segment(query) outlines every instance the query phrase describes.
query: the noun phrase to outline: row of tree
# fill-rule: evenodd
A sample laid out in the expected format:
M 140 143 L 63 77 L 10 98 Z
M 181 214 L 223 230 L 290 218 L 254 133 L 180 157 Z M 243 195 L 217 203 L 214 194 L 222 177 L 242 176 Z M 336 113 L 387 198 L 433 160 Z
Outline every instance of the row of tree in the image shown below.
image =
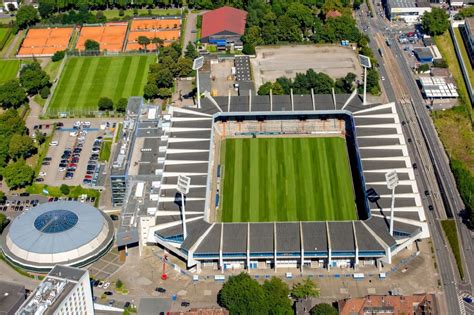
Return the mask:
M 9 188 L 13 188 L 22 187 L 31 183 L 34 177 L 34 170 L 26 164 L 24 159 L 29 157 L 33 154 L 37 152 L 37 148 L 31 137 L 28 136 L 28 131 L 23 120 L 19 115 L 17 110 L 10 108 L 0 115 L 0 173 L 5 180 Z
M 469 170 L 465 167 L 463 163 L 457 160 L 451 159 L 451 167 L 454 176 L 456 180 L 458 189 L 462 199 L 465 205 L 465 210 L 463 216 L 466 221 L 471 229 L 474 229 L 474 194 L 473 196 L 474 188 L 474 177 Z
M 157 97 L 162 98 L 168 98 L 172 95 L 175 78 L 191 76 L 193 72 L 192 68 L 193 60 L 198 54 L 196 49 L 192 43 L 189 43 L 184 57 L 181 56 L 181 46 L 176 41 L 167 47 L 160 47 L 160 57 L 158 63 L 150 65 L 147 83 L 144 89 L 144 96 L 148 99 L 152 99 Z
M 65 11 L 73 9 L 78 9 L 82 6 L 87 6 L 93 9 L 99 10 L 115 8 L 123 9 L 132 8 L 142 8 L 149 7 L 147 8 L 160 7 L 165 8 L 182 6 L 184 2 L 183 0 L 39 0 L 38 2 L 39 8 L 46 7 L 50 8 L 54 11 Z
M 218 293 L 218 303 L 222 306 L 229 310 L 231 314 L 280 314 L 278 315 L 294 314 L 292 298 L 296 300 L 319 296 L 319 290 L 313 281 L 308 279 L 294 285 L 290 291 L 288 285 L 279 278 L 273 277 L 260 285 L 256 280 L 251 278 L 247 273 L 242 273 L 236 276 L 231 276 Z M 329 304 L 319 304 L 311 310 L 311 315 L 337 315 L 337 310 Z
M 120 112 L 122 113 L 126 111 L 127 105 L 128 102 L 126 98 L 121 98 L 114 104 L 113 100 L 107 97 L 101 97 L 98 102 L 98 109 L 101 111 L 110 111 L 115 110 L 116 112 Z
M 268 95 L 271 88 L 272 94 L 277 95 L 290 94 L 291 88 L 295 94 L 309 94 L 312 88 L 315 94 L 331 94 L 334 87 L 335 93 L 351 93 L 354 88 L 354 83 L 356 79 L 356 75 L 353 73 L 348 73 L 344 78 L 340 78 L 335 81 L 325 73 L 316 73 L 312 68 L 303 73 L 297 73 L 294 80 L 284 77 L 280 77 L 274 82 L 268 82 L 259 87 L 258 94 L 261 95 Z

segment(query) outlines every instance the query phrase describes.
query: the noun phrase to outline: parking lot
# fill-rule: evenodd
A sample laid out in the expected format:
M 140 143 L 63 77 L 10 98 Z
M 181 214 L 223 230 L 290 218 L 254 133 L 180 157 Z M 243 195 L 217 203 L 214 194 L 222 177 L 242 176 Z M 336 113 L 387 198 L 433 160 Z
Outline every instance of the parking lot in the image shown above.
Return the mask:
M 257 88 L 266 82 L 273 81 L 280 77 L 294 78 L 297 73 L 305 72 L 309 69 L 313 69 L 317 72 L 321 72 L 325 73 L 334 79 L 343 77 L 350 72 L 354 73 L 359 76 L 363 73 L 359 63 L 357 53 L 350 47 L 345 47 L 334 45 L 293 45 L 289 46 L 256 47 L 256 58 L 251 59 L 254 81 Z
M 86 121 L 81 122 L 79 121 L 70 126 L 64 126 L 56 131 L 54 136 L 50 143 L 50 147 L 44 160 L 37 181 L 52 186 L 60 186 L 61 184 L 74 185 L 89 185 L 98 177 L 98 163 L 101 146 L 106 128 L 102 129 L 99 125 L 94 125 Z

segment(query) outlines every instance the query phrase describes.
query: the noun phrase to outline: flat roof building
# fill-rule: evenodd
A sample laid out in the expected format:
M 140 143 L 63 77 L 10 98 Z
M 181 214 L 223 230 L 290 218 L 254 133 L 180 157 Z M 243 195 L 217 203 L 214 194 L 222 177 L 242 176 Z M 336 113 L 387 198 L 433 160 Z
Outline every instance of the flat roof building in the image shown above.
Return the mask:
M 429 2 L 425 0 L 387 0 L 387 7 L 386 5 L 387 15 L 390 20 L 402 20 L 408 23 L 414 23 L 419 22 L 422 15 L 426 12 L 431 12 L 431 8 Z
M 60 265 L 56 265 L 49 273 L 21 306 L 15 315 L 36 315 L 89 314 L 93 315 L 94 311 L 91 287 L 89 279 L 89 272 L 86 270 Z
M 464 25 L 460 25 L 459 28 L 460 31 L 463 39 L 464 45 L 465 46 L 469 56 L 470 62 L 471 67 L 474 67 L 474 17 L 469 17 L 465 19 L 465 21 Z
M 0 281 L 0 315 L 14 315 L 26 298 L 25 286 L 14 283 L 4 281 Z

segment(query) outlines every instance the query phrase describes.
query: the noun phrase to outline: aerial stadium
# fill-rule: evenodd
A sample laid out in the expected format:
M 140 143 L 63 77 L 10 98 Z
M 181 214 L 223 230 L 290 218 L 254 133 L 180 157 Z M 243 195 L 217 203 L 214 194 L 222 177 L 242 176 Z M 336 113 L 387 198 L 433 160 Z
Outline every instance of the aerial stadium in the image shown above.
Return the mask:
M 12 264 L 30 272 L 41 273 L 47 273 L 57 264 L 81 267 L 88 265 L 108 252 L 114 242 L 114 231 L 113 224 L 110 218 L 95 207 L 80 202 L 67 201 L 43 203 L 16 217 L 2 235 L 1 242 L 2 251 L 6 259 Z
M 151 122 L 144 121 L 136 125 L 148 134 L 138 162 L 138 174 L 130 185 L 127 199 L 130 206 L 123 207 L 122 220 L 136 226 L 140 245 L 159 245 L 187 262 L 187 267 L 218 269 L 317 268 L 350 267 L 392 262 L 392 258 L 417 240 L 429 237 L 426 219 L 402 128 L 395 104 L 362 105 L 361 100 L 354 95 L 301 95 L 208 97 L 203 99 L 201 108 L 170 107 L 156 132 L 150 132 Z M 394 169 L 400 179 L 395 191 L 393 229 L 390 233 L 391 191 L 387 186 L 385 174 Z M 187 189 L 180 188 L 183 177 L 187 180 Z M 138 204 L 133 202 L 133 195 L 140 196 Z M 146 134 L 138 129 L 135 134 Z M 148 185 L 146 174 L 151 174 Z M 149 192 L 148 201 L 144 190 Z

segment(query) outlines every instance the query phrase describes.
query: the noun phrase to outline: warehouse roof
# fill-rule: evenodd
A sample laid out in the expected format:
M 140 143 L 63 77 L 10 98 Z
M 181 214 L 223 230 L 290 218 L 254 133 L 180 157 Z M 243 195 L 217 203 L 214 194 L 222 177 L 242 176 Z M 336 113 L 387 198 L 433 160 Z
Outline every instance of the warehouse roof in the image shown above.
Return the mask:
M 219 33 L 226 31 L 242 35 L 244 34 L 247 15 L 247 12 L 242 10 L 226 6 L 214 10 L 206 13 L 202 16 L 202 32 L 201 37 L 204 38 Z

